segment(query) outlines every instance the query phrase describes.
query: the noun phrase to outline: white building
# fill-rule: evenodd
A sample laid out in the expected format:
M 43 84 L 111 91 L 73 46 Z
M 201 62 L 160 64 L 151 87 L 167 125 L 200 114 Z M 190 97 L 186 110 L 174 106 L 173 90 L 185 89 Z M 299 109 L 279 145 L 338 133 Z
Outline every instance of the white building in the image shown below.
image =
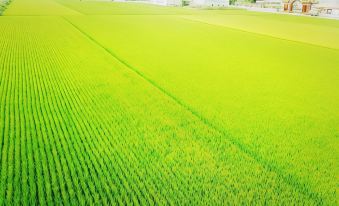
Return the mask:
M 281 4 L 281 0 L 256 0 L 256 3 L 262 3 L 271 4 L 269 3 L 277 4 L 275 3 Z
M 281 4 L 282 4 L 281 0 L 257 0 L 256 3 L 257 7 L 264 8 L 281 8 Z
M 196 7 L 225 7 L 229 6 L 229 0 L 191 0 L 190 5 Z
M 168 6 L 182 6 L 182 0 L 150 0 L 151 3 L 159 5 Z

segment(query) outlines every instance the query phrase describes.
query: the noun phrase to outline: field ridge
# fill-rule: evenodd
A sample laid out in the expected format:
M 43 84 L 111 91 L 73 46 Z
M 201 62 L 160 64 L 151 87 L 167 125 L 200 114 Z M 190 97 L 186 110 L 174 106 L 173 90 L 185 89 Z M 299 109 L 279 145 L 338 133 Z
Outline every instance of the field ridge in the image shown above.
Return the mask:
M 273 35 L 262 33 L 251 31 L 243 29 L 237 28 L 230 26 L 223 25 L 215 23 L 211 23 L 206 21 L 196 19 L 192 19 L 185 16 L 187 15 L 183 16 L 179 16 L 182 18 L 189 21 L 199 23 L 205 24 L 211 26 L 226 28 L 228 29 L 242 32 L 267 37 L 284 41 L 286 41 L 299 44 L 307 45 L 315 47 L 318 47 L 334 51 L 338 52 L 339 50 L 339 48 L 324 46 L 326 45 L 315 44 L 308 42 L 296 40 L 291 39 L 287 38 L 278 37 Z M 189 16 L 188 14 L 187 16 Z

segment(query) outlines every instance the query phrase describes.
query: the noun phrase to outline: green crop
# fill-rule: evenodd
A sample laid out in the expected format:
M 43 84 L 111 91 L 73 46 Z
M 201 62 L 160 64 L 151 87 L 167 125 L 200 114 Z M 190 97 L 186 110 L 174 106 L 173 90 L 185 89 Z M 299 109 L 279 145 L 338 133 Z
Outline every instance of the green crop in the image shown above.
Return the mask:
M 0 18 L 0 205 L 62 205 L 132 205 L 335 205 L 337 201 L 338 170 L 339 94 L 336 89 L 339 85 L 339 22 L 335 20 L 251 12 L 236 9 L 214 10 L 162 7 L 151 5 L 94 1 L 52 0 L 14 0 Z

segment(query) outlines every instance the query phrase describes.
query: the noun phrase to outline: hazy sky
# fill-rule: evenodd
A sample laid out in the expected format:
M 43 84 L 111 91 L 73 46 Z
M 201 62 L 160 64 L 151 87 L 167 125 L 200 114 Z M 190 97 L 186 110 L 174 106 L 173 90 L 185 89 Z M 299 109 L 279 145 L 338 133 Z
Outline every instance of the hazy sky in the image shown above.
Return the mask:
M 322 0 L 319 2 L 326 3 L 339 3 L 339 0 Z

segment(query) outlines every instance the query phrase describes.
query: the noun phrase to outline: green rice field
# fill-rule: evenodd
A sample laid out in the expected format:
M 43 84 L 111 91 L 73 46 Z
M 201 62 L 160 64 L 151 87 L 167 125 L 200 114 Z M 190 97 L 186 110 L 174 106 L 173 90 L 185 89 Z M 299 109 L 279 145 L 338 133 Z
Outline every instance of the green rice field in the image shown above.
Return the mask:
M 313 17 L 253 12 L 237 9 L 215 10 L 158 6 L 139 3 L 120 3 L 104 1 L 50 0 L 12 0 L 0 18 L 0 205 L 235 205 L 338 205 L 339 171 L 339 21 Z

